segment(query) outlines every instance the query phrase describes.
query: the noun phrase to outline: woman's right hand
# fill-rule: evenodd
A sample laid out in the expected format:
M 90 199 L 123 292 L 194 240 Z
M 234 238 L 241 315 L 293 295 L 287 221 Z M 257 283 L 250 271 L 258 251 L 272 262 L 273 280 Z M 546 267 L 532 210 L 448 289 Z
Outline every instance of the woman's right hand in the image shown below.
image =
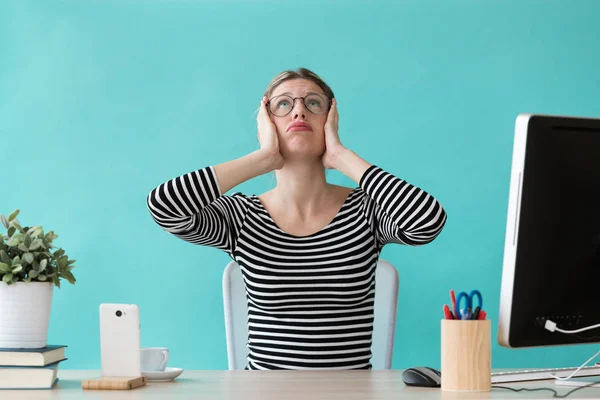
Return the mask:
M 262 100 L 257 118 L 258 138 L 260 144 L 260 148 L 271 161 L 273 169 L 277 170 L 282 168 L 284 163 L 283 158 L 280 152 L 276 126 L 272 121 L 266 106 L 268 100 L 265 95 Z

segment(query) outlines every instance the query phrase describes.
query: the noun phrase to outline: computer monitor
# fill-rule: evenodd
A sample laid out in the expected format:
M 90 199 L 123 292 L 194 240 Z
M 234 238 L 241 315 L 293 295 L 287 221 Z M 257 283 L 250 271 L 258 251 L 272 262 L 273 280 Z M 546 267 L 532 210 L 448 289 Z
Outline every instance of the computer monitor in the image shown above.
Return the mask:
M 514 348 L 600 342 L 600 328 L 574 335 L 548 331 L 543 327 L 547 319 L 554 321 L 558 328 L 572 330 L 600 323 L 600 119 L 522 114 L 516 118 L 502 276 L 498 328 L 499 345 Z

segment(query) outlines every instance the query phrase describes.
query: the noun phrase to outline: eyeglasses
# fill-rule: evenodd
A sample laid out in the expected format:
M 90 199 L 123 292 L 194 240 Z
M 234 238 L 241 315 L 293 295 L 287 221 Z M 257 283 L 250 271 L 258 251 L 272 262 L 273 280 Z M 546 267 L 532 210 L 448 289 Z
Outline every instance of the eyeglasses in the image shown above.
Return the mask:
M 332 101 L 324 95 L 316 93 L 311 93 L 304 97 L 293 97 L 286 95 L 281 95 L 271 98 L 266 104 L 267 108 L 271 114 L 280 117 L 288 115 L 293 109 L 296 103 L 296 99 L 302 99 L 305 107 L 312 113 L 318 115 L 326 113 L 329 109 Z

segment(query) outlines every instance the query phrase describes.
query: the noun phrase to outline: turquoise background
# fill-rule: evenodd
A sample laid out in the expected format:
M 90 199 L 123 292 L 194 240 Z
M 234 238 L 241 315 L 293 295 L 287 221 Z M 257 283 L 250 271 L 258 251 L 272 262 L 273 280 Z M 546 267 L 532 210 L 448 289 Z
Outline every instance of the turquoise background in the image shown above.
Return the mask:
M 493 328 L 493 367 L 556 367 L 582 364 L 595 350 L 592 345 L 510 351 L 495 344 L 514 122 L 520 112 L 586 116 L 598 115 L 600 3 L 595 1 L 331 1 L 327 2 L 102 0 L 36 1 L 2 1 L 0 5 L 0 163 L 1 167 L 0 212 L 6 214 L 19 207 L 23 225 L 40 224 L 59 233 L 56 243 L 77 261 L 76 285 L 55 289 L 48 341 L 69 344 L 67 369 L 96 369 L 100 367 L 98 308 L 101 302 L 137 303 L 141 308 L 142 346 L 170 346 L 172 366 L 188 369 L 227 369 L 220 277 L 229 257 L 219 250 L 194 246 L 164 233 L 152 220 L 145 206 L 146 194 L 157 185 L 183 173 L 243 156 L 257 148 L 255 111 L 269 80 L 281 70 L 303 66 L 314 70 L 330 84 L 339 100 L 341 141 L 363 158 L 429 191 L 441 201 L 450 216 L 444 232 L 432 244 L 417 248 L 388 245 L 382 255 L 399 269 L 401 281 L 393 368 L 440 364 L 439 327 L 443 304 L 448 302 L 448 290 L 481 289 Z M 270 173 L 235 188 L 248 193 L 263 193 L 275 184 Z M 329 181 L 354 186 L 349 179 L 332 170 Z

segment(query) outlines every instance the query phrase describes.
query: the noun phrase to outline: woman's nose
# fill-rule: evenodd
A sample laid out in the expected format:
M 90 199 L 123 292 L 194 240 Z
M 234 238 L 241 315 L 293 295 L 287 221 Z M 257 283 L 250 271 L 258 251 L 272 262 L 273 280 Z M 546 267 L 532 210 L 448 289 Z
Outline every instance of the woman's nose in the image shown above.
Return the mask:
M 294 119 L 298 117 L 299 116 L 305 117 L 306 115 L 306 110 L 303 102 L 302 99 L 298 99 L 295 104 L 293 109 L 292 112 Z

